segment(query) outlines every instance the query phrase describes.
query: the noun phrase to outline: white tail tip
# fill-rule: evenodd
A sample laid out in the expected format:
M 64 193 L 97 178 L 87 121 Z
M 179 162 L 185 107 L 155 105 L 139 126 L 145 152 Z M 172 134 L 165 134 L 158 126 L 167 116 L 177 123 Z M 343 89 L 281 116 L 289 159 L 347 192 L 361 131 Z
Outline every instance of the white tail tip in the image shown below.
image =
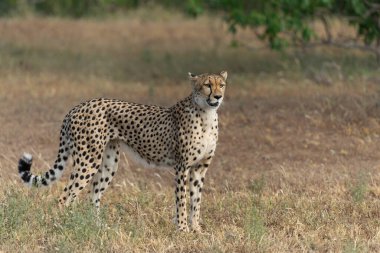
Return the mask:
M 32 155 L 28 153 L 24 153 L 22 157 L 22 159 L 26 161 L 27 162 L 31 162 L 33 157 L 32 156 Z

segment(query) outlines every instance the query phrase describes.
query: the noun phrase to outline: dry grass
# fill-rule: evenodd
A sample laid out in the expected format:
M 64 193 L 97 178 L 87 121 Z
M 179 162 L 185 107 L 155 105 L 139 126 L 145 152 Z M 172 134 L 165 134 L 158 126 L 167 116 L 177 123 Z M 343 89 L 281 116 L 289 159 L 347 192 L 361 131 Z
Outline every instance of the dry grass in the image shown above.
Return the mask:
M 379 212 L 380 208 L 379 141 L 379 98 L 377 93 L 380 77 L 374 61 L 368 55 L 332 50 L 281 55 L 266 51 L 250 51 L 244 48 L 233 48 L 221 22 L 210 18 L 203 18 L 195 21 L 165 13 L 153 14 L 142 11 L 136 16 L 98 20 L 84 20 L 44 19 L 32 17 L 0 20 L 0 250 L 6 252 L 274 252 L 379 252 L 380 248 Z M 207 178 L 202 211 L 205 234 L 177 234 L 172 222 L 174 206 L 173 176 L 171 171 L 145 170 L 123 160 L 117 178 L 103 200 L 102 219 L 105 225 L 97 227 L 84 196 L 78 205 L 62 212 L 57 209 L 56 200 L 64 186 L 70 167 L 66 171 L 65 178 L 47 190 L 29 190 L 22 187 L 16 171 L 18 157 L 25 150 L 35 155 L 34 172 L 45 171 L 54 159 L 58 142 L 58 131 L 64 115 L 72 106 L 88 98 L 106 96 L 144 103 L 169 105 L 187 94 L 191 88 L 185 79 L 187 72 L 219 71 L 227 68 L 231 77 L 224 105 L 220 110 L 220 140 L 216 156 Z M 244 39 L 249 38 L 249 31 L 237 35 Z

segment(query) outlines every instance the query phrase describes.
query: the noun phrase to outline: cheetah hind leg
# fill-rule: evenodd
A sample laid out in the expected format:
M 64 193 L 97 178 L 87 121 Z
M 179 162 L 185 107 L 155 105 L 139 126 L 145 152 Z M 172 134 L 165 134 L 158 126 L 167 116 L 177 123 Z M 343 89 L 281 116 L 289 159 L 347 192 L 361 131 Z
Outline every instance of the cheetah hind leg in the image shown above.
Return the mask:
M 61 208 L 65 206 L 66 207 L 72 204 L 78 196 L 81 191 L 83 190 L 100 168 L 102 161 L 99 157 L 104 153 L 104 148 L 103 144 L 100 148 L 92 150 L 87 152 L 86 158 L 82 157 L 78 151 L 79 150 L 73 150 L 72 154 L 73 160 L 73 171 L 70 177 L 68 185 L 64 188 L 64 192 L 60 195 L 59 201 Z
M 111 183 L 112 179 L 118 168 L 118 163 L 120 155 L 120 145 L 118 141 L 112 139 L 106 146 L 103 156 L 101 165 L 98 171 L 92 179 L 91 184 L 90 197 L 91 201 L 96 208 L 97 216 L 97 223 L 100 224 L 100 216 L 99 218 L 100 210 L 100 200 L 103 194 Z

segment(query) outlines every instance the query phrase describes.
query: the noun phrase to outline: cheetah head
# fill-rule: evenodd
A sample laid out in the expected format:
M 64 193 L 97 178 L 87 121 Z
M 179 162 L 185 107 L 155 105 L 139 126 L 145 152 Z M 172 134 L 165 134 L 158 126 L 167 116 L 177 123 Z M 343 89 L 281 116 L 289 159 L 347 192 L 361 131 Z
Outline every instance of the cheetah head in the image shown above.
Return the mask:
M 197 105 L 204 109 L 217 109 L 222 102 L 226 86 L 227 72 L 223 71 L 219 74 L 207 74 L 195 75 L 189 72 L 188 74 L 193 86 L 193 90 L 194 100 Z

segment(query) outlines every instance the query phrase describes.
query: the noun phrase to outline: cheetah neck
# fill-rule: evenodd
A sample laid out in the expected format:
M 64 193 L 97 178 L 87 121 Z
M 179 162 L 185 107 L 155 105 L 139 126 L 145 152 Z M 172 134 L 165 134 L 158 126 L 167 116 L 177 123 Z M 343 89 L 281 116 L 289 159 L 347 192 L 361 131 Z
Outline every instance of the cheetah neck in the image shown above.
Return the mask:
M 218 117 L 217 110 L 203 110 L 203 113 L 201 110 L 201 116 L 203 124 L 203 129 L 207 131 L 207 130 L 212 129 L 218 124 Z
M 197 110 L 200 115 L 203 123 L 202 129 L 203 128 L 204 131 L 207 131 L 209 129 L 213 129 L 218 123 L 218 119 L 217 108 L 207 107 L 205 109 L 199 106 L 199 105 L 195 100 L 195 96 L 192 94 L 188 99 L 188 100 L 191 104 L 191 106 L 195 108 L 196 112 Z

